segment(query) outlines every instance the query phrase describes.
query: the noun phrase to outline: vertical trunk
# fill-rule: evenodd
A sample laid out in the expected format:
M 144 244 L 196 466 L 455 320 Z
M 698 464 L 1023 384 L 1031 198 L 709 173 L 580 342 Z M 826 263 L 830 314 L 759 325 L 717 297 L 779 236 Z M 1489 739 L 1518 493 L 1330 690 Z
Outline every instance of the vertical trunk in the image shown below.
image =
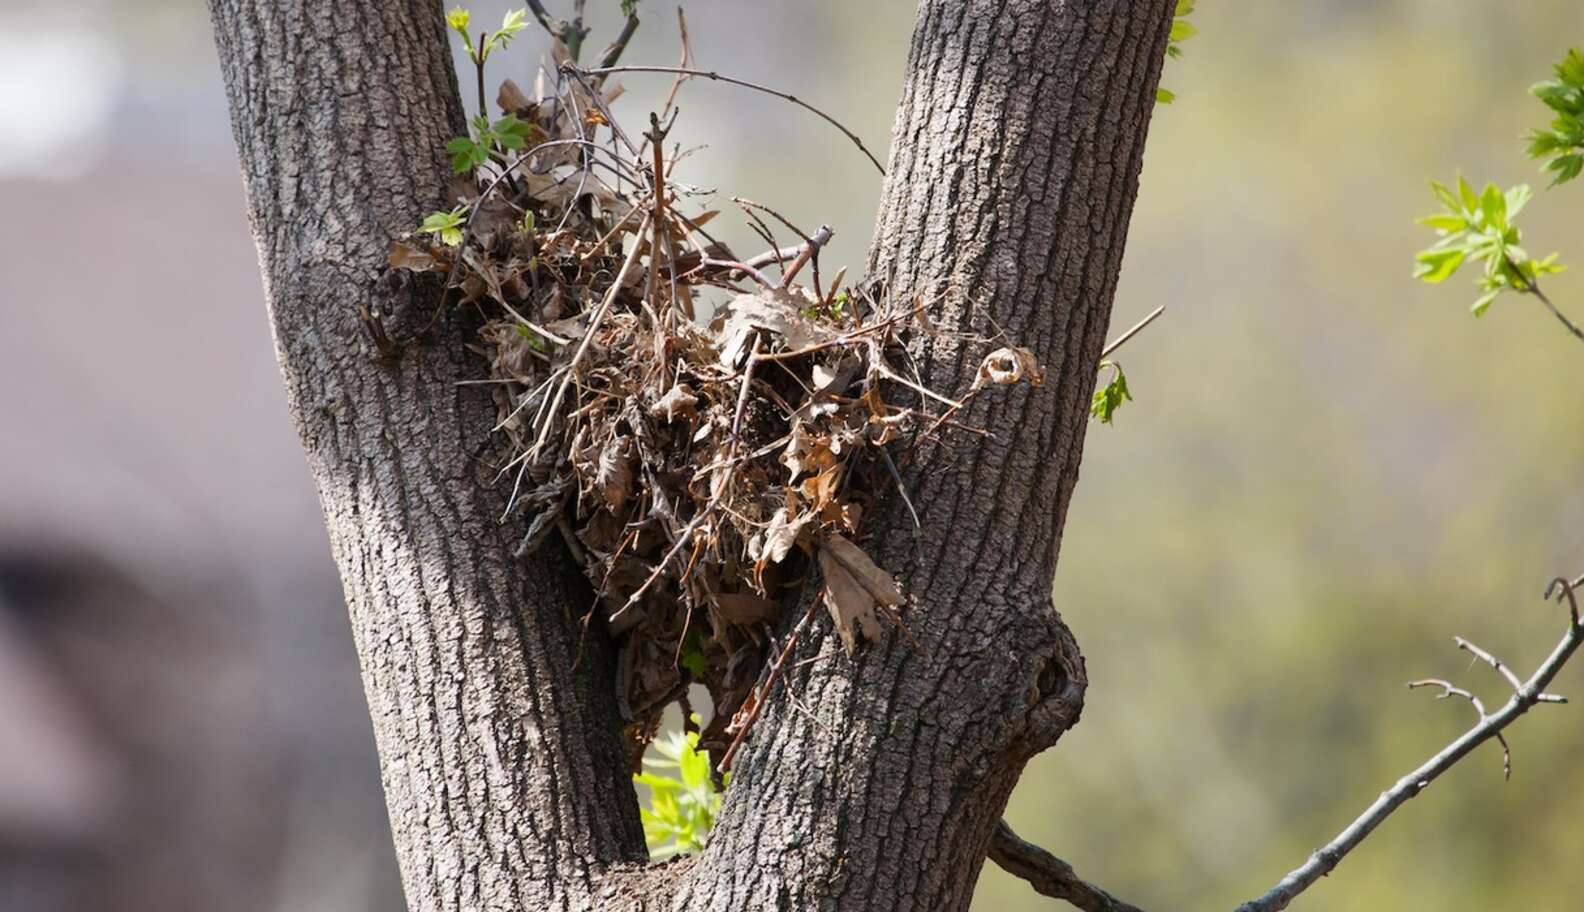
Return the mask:
M 457 384 L 484 375 L 484 364 L 461 345 L 470 332 L 436 311 L 436 289 L 400 289 L 378 282 L 392 238 L 444 203 L 446 140 L 465 131 L 439 0 L 210 0 L 279 360 L 344 584 L 378 745 L 391 824 L 409 903 L 414 910 L 588 909 L 593 878 L 610 861 L 644 858 L 643 841 L 621 747 L 607 651 L 596 635 L 582 643 L 575 623 L 590 598 L 577 577 L 551 562 L 516 560 L 513 533 L 498 521 L 506 499 L 493 477 L 502 455 L 492 447 L 493 406 L 484 388 Z M 388 365 L 378 362 L 358 315 L 362 308 L 385 316 L 394 334 L 431 332 Z
M 1049 597 L 1065 513 L 1078 472 L 1088 407 L 1109 316 L 1174 2 L 1170 0 L 923 0 L 915 33 L 871 258 L 871 273 L 895 299 L 928 301 L 930 315 L 946 328 L 987 335 L 999 330 L 1033 350 L 1046 371 L 1046 385 L 982 397 L 963 420 L 995 431 L 988 439 L 962 434 L 923 455 L 904 476 L 923 525 L 917 537 L 899 504 L 875 523 L 870 548 L 904 580 L 911 598 L 905 620 L 917 645 L 899 633 L 849 663 L 827 634 L 810 638 L 792 661 L 811 660 L 789 675 L 749 741 L 712 842 L 683 887 L 687 906 L 700 909 L 966 909 L 994 827 L 1024 762 L 1076 722 L 1085 683 L 1082 658 Z M 941 335 L 915 351 L 927 384 L 944 391 L 965 392 L 987 347 Z

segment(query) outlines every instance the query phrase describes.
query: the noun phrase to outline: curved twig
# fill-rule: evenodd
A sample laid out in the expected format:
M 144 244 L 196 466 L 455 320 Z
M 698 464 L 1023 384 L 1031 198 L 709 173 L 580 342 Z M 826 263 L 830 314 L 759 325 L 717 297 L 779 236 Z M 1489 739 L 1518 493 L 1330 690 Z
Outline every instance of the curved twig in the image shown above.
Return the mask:
M 883 176 L 886 172 L 884 168 L 857 135 L 830 115 L 792 95 L 763 85 L 723 75 L 717 72 L 689 68 L 652 65 L 623 65 L 580 70 L 587 75 L 600 76 L 613 73 L 664 73 L 700 77 L 744 87 L 777 97 L 803 108 L 821 118 L 844 134 L 874 165 Z

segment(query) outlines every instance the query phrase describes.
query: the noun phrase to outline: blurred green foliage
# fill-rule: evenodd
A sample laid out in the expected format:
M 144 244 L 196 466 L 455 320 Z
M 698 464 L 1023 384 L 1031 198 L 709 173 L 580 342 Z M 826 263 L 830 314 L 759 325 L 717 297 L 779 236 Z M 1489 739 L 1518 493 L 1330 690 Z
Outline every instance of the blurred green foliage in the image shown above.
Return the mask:
M 1535 84 L 1530 91 L 1556 115 L 1548 128 L 1535 129 L 1530 135 L 1529 155 L 1548 160 L 1544 170 L 1556 172 L 1553 184 L 1560 184 L 1576 178 L 1584 169 L 1584 53 L 1574 47 L 1554 69 L 1556 78 Z
M 1418 223 L 1434 229 L 1440 238 L 1434 246 L 1417 254 L 1416 278 L 1435 285 L 1454 275 L 1466 261 L 1484 264 L 1478 284 L 1481 293 L 1470 309 L 1475 316 L 1481 316 L 1502 291 L 1528 292 L 1542 275 L 1563 271 L 1556 253 L 1535 261 L 1520 245 L 1523 236 L 1514 221 L 1533 196 L 1530 186 L 1521 183 L 1504 192 L 1495 183 L 1488 183 L 1478 195 L 1461 175 L 1456 182 L 1456 191 L 1434 180 L 1429 184 L 1444 210 L 1418 219 Z
M 698 750 L 699 734 L 695 731 L 668 731 L 657 737 L 644 761 L 645 766 L 662 772 L 643 772 L 634 776 L 635 784 L 648 790 L 648 799 L 640 814 L 651 857 L 657 859 L 680 853 L 690 853 L 703 850 L 722 800 L 710 776 L 710 765 L 707 753 Z

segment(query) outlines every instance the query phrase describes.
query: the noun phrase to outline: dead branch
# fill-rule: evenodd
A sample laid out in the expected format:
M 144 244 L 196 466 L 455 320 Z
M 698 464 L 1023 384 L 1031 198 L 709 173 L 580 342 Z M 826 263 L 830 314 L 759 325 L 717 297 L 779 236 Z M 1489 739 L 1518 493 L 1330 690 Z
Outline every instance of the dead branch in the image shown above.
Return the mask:
M 1394 812 L 1483 743 L 1494 739 L 1502 746 L 1504 777 L 1511 774 L 1511 752 L 1503 731 L 1539 703 L 1564 703 L 1567 699 L 1544 690 L 1584 642 L 1584 623 L 1580 622 L 1574 590 L 1584 585 L 1584 576 L 1571 581 L 1558 576 L 1546 589 L 1545 597 L 1569 604 L 1568 627 L 1550 654 L 1528 680 L 1520 680 L 1502 661 L 1459 636 L 1456 644 L 1498 671 L 1515 689 L 1512 697 L 1494 713 L 1488 713 L 1479 697 L 1442 679 L 1427 678 L 1408 682 L 1408 688 L 1440 687 L 1440 698 L 1458 697 L 1471 703 L 1479 718 L 1475 725 L 1386 790 L 1347 827 L 1264 894 L 1237 907 L 1236 912 L 1278 912 L 1333 869 Z M 993 838 L 989 857 L 1006 871 L 1028 882 L 1039 893 L 1063 900 L 1086 912 L 1142 912 L 1078 878 L 1069 863 L 1019 838 L 1003 820 Z
M 1390 815 L 1480 745 L 1493 738 L 1501 741 L 1503 730 L 1540 702 L 1560 702 L 1545 693 L 1545 689 L 1584 641 L 1584 625 L 1580 625 L 1575 614 L 1571 614 L 1567 629 L 1551 653 L 1532 676 L 1517 687 L 1513 696 L 1495 713 L 1486 714 L 1476 702 L 1481 718 L 1477 724 L 1381 794 L 1369 807 L 1327 844 L 1313 853 L 1305 863 L 1288 874 L 1265 894 L 1238 907 L 1237 912 L 1274 912 L 1287 908 L 1291 901 L 1332 870 Z M 1584 585 L 1583 576 L 1571 585 Z
M 1040 847 L 1021 839 L 1004 820 L 998 823 L 988 857 L 1006 872 L 1026 881 L 1040 894 L 1065 901 L 1084 912 L 1144 912 L 1138 908 L 1079 878 L 1071 865 Z
M 881 174 L 885 175 L 885 169 L 857 135 L 830 115 L 793 95 L 751 82 L 723 75 L 717 72 L 687 68 L 646 65 L 624 65 L 583 70 L 586 75 L 600 76 L 613 73 L 632 72 L 663 73 L 706 78 L 739 86 L 777 97 L 803 108 L 821 118 L 841 132 L 868 158 Z

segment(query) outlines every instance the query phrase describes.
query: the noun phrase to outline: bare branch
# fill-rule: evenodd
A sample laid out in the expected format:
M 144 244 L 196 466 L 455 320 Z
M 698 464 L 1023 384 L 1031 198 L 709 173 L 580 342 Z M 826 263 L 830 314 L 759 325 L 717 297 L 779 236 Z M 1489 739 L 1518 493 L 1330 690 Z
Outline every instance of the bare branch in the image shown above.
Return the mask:
M 586 75 L 601 76 L 612 73 L 635 72 L 662 73 L 701 77 L 747 88 L 775 96 L 803 108 L 819 117 L 836 128 L 855 144 L 884 176 L 885 169 L 858 136 L 830 115 L 792 95 L 755 83 L 723 75 L 718 72 L 686 68 L 648 65 L 623 65 L 582 70 Z
M 997 826 L 988 857 L 1006 872 L 1026 881 L 1040 894 L 1067 902 L 1084 912 L 1143 912 L 1139 909 L 1080 879 L 1070 864 L 1039 847 L 1020 838 L 1003 819 Z
M 1146 316 L 1116 339 L 1107 345 L 1100 355 L 1103 360 L 1140 332 L 1156 319 L 1162 315 L 1165 309 L 1165 305 L 1160 305 L 1156 309 Z
M 1505 264 L 1513 274 L 1521 278 L 1525 285 L 1525 291 L 1537 298 L 1570 333 L 1581 340 L 1584 340 L 1584 329 L 1563 314 L 1541 289 L 1535 279 L 1524 273 L 1510 257 L 1504 254 Z
M 1429 686 L 1441 687 L 1443 691 L 1436 699 L 1444 699 L 1456 696 L 1467 700 L 1476 711 L 1482 723 L 1489 718 L 1482 701 L 1470 691 L 1457 687 L 1442 679 L 1422 679 L 1409 682 L 1406 686 L 1411 689 Z M 1504 779 L 1511 779 L 1511 752 L 1510 747 L 1504 736 L 1499 732 L 1495 735 L 1503 749 L 1503 765 Z
M 639 25 L 639 18 L 635 14 L 628 17 L 621 31 L 614 42 L 607 49 L 599 62 L 599 67 L 607 68 L 615 65 L 626 48 Z
M 1535 674 L 1518 685 L 1513 696 L 1496 712 L 1488 715 L 1471 693 L 1438 680 L 1417 681 L 1409 686 L 1441 686 L 1445 696 L 1459 696 L 1470 700 L 1482 717 L 1478 723 L 1416 769 L 1401 778 L 1340 833 L 1265 894 L 1238 907 L 1237 912 L 1274 912 L 1287 908 L 1291 901 L 1336 867 L 1339 862 L 1405 802 L 1421 793 L 1429 784 L 1484 742 L 1495 738 L 1506 748 L 1503 730 L 1539 702 L 1561 702 L 1544 691 L 1584 641 L 1584 626 L 1579 625 L 1576 605 L 1572 604 L 1571 588 L 1584 584 L 1584 577 L 1568 585 L 1564 580 L 1561 594 L 1571 602 L 1568 629 Z M 1480 651 L 1473 653 L 1500 668 L 1497 662 Z M 1557 588 L 1555 581 L 1547 590 L 1548 599 Z

